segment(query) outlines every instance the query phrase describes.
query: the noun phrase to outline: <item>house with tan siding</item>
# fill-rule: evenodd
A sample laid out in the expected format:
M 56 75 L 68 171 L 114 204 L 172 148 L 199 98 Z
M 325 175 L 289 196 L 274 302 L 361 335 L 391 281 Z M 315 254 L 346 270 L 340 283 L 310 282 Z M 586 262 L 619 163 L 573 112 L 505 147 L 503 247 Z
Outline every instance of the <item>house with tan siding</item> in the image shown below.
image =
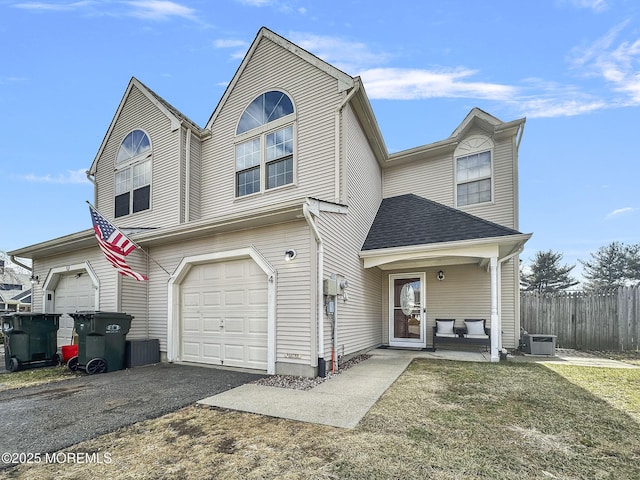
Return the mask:
M 134 77 L 129 83 L 87 175 L 95 186 L 92 202 L 98 211 L 140 247 L 126 258 L 130 267 L 149 278 L 142 282 L 119 274 L 100 251 L 92 228 L 9 252 L 13 257 L 33 259 L 33 312 L 62 313 L 59 341 L 67 344 L 74 324 L 66 314 L 82 310 L 121 311 L 135 316 L 127 339 L 158 339 L 164 361 L 248 368 L 273 374 L 322 375 L 341 360 L 379 346 L 425 349 L 434 348 L 432 332 L 438 318 L 454 319 L 461 328 L 465 318 L 484 319 L 489 330 L 491 359 L 497 361 L 501 349 L 519 346 L 519 254 L 530 235 L 518 232 L 518 149 L 526 120 L 504 122 L 479 109 L 472 109 L 447 139 L 392 154 L 388 153 L 361 79 L 346 74 L 264 27 L 258 34 L 204 128 L 199 126 Z

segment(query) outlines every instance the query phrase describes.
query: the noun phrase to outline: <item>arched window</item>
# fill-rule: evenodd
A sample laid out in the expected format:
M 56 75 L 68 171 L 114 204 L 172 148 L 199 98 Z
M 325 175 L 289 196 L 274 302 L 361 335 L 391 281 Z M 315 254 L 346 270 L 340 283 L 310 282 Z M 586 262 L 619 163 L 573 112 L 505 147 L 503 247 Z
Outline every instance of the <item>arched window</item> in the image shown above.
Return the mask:
M 120 146 L 116 158 L 115 189 L 115 218 L 146 210 L 150 209 L 151 164 L 152 150 L 150 140 L 146 133 L 138 129 L 132 131 L 125 137 Z
M 285 116 L 294 113 L 293 105 L 290 99 L 285 93 L 278 91 L 269 91 L 256 98 L 244 111 L 239 121 L 236 134 L 240 134 L 248 131 Z
M 150 151 L 151 147 L 148 136 L 141 130 L 134 130 L 128 134 L 122 142 L 117 155 L 116 162 L 119 163 L 123 162 Z
M 292 101 L 285 93 L 278 91 L 268 91 L 255 98 L 244 111 L 238 123 L 236 134 L 241 136 L 236 144 L 235 166 L 236 174 L 236 197 L 243 196 L 294 183 L 294 129 L 295 113 Z

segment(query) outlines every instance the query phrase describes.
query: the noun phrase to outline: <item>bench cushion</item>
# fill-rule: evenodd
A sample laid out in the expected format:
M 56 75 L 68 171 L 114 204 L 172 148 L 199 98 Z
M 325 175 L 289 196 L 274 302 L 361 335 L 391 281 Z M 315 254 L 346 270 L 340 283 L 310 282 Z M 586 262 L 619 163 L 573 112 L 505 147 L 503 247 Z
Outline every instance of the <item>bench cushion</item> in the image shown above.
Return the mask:
M 456 336 L 454 332 L 454 326 L 455 320 L 451 319 L 436 319 L 436 333 L 435 331 L 436 336 L 441 336 L 454 337 Z

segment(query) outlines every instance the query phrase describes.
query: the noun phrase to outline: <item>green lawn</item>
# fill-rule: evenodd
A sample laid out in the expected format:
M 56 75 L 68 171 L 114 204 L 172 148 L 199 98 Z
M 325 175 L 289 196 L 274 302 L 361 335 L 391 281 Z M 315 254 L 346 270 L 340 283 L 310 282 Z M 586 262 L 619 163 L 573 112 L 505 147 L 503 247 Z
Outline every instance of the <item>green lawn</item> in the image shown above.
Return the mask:
M 447 361 L 415 360 L 370 411 L 356 429 L 346 430 L 254 415 L 193 406 L 151 421 L 143 422 L 67 449 L 71 452 L 109 452 L 111 463 L 99 465 L 78 464 L 25 466 L 0 472 L 2 478 L 31 478 L 188 479 L 467 479 L 640 479 L 640 418 L 636 409 L 640 386 L 640 370 L 595 369 L 586 367 L 546 366 L 533 363 L 472 363 Z M 614 400 L 611 391 L 624 391 Z

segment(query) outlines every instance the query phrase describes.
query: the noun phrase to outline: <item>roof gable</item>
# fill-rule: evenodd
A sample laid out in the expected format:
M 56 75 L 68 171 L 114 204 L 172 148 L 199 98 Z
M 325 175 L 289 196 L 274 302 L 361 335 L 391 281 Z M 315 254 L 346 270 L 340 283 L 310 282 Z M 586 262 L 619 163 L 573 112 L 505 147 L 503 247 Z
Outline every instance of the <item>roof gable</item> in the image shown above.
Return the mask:
M 132 89 L 137 89 L 169 119 L 172 131 L 177 130 L 182 124 L 186 124 L 193 130 L 199 133 L 203 132 L 202 128 L 196 124 L 157 94 L 150 89 L 136 78 L 132 77 L 122 98 L 96 155 L 88 172 L 90 174 L 95 174 L 98 160 L 101 156 L 112 133 L 123 109 L 131 93 Z
M 362 251 L 388 248 L 490 238 L 521 234 L 517 231 L 494 223 L 464 212 L 418 196 L 413 193 L 399 196 L 383 199 L 367 237 L 362 247 Z
M 354 78 L 284 38 L 265 27 L 262 27 L 255 38 L 215 109 L 205 128 L 211 129 L 214 123 L 250 61 L 261 41 L 265 39 L 269 40 L 333 77 L 337 80 L 338 92 L 343 92 L 353 87 L 355 83 Z

